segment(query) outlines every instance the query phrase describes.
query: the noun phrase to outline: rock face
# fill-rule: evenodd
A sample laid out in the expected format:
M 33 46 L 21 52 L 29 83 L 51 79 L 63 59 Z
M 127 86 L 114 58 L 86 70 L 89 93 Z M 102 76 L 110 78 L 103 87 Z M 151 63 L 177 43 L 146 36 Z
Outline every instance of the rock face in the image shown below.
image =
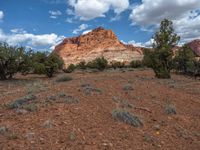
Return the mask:
M 200 56 L 200 39 L 198 39 L 193 41 L 189 43 L 188 44 L 188 45 L 199 58 Z
M 64 61 L 66 67 L 70 64 L 76 64 L 82 61 L 88 62 L 94 60 L 95 58 L 102 57 L 102 56 L 108 60 L 108 62 L 121 62 L 128 63 L 133 60 L 141 60 L 143 57 L 142 49 L 131 45 L 126 45 L 119 41 L 117 37 L 113 32 L 112 30 L 105 30 L 104 28 L 100 27 L 84 35 L 78 36 L 80 37 L 68 38 L 64 39 L 64 41 L 55 47 L 54 53 L 56 53 L 62 57 Z

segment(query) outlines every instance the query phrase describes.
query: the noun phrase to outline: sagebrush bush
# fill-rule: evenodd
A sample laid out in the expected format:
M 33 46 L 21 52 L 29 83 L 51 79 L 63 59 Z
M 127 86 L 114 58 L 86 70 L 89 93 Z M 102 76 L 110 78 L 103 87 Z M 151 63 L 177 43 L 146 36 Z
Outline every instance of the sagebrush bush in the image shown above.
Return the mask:
M 116 120 L 124 122 L 131 125 L 135 127 L 139 127 L 143 126 L 143 124 L 139 117 L 138 117 L 123 109 L 116 109 L 112 111 L 112 117 Z
M 74 79 L 70 76 L 64 75 L 60 76 L 58 76 L 56 80 L 56 82 L 65 82 L 73 80 Z
M 175 105 L 171 104 L 167 104 L 165 107 L 165 112 L 170 115 L 175 114 L 177 114 Z
M 29 104 L 37 99 L 37 97 L 35 95 L 31 94 L 29 95 L 28 95 L 19 99 L 16 100 L 12 102 L 7 105 L 9 107 L 7 108 L 14 109 L 18 109 L 19 107 L 19 109 L 23 108 L 24 105 Z

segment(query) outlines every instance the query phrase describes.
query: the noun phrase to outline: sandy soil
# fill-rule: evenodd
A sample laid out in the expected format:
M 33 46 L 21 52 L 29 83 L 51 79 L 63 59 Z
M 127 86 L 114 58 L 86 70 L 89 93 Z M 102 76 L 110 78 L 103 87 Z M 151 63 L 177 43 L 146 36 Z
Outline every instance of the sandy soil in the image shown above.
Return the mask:
M 156 149 L 167 150 L 200 150 L 200 80 L 196 80 L 180 75 L 172 75 L 172 79 L 156 79 L 151 70 L 118 70 L 116 71 L 110 70 L 102 72 L 85 72 L 79 71 L 68 75 L 74 79 L 67 82 L 56 82 L 56 80 L 61 74 L 51 79 L 42 76 L 34 75 L 23 76 L 17 75 L 15 80 L 9 81 L 0 81 L 0 150 L 14 149 L 17 150 L 52 150 L 110 150 L 152 150 Z M 123 122 L 115 120 L 112 115 L 113 109 L 125 109 L 131 113 L 139 117 L 144 124 L 140 127 L 135 127 Z M 37 110 L 28 111 L 24 109 L 9 109 L 8 105 L 20 98 L 31 94 L 37 97 L 32 105 L 36 106 Z M 166 108 L 172 105 L 175 106 L 176 114 L 166 114 Z M 84 88 L 88 86 L 91 87 L 89 90 Z M 72 102 L 65 102 L 68 98 Z M 122 103 L 129 104 L 123 106 Z M 132 89 L 126 88 L 131 86 Z

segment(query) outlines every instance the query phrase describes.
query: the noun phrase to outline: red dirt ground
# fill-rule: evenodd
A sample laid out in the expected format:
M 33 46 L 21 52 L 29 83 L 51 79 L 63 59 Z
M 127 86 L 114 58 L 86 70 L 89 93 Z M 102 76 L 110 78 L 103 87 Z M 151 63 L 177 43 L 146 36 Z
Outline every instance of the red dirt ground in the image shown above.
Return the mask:
M 17 150 L 44 150 L 48 149 L 57 150 L 123 150 L 152 150 L 156 149 L 167 150 L 200 150 L 200 81 L 180 75 L 172 75 L 172 79 L 155 79 L 152 70 L 121 71 L 108 71 L 93 73 L 79 71 L 68 75 L 74 79 L 67 82 L 55 82 L 57 76 L 51 79 L 41 76 L 33 75 L 23 76 L 17 75 L 16 80 L 8 81 L 0 81 L 0 128 L 5 126 L 8 130 L 4 133 L 0 134 L 0 150 L 14 149 Z M 145 126 L 137 128 L 122 122 L 114 120 L 112 116 L 112 111 L 121 106 L 112 98 L 118 98 L 126 101 L 134 107 L 125 109 L 138 116 L 142 121 Z M 34 112 L 27 112 L 23 114 L 19 114 L 13 109 L 9 109 L 5 106 L 13 101 L 26 95 L 31 92 L 37 96 L 37 102 L 38 110 Z M 49 103 L 45 100 L 51 96 L 57 96 L 61 92 L 79 99 L 79 103 L 70 104 L 53 102 Z M 88 84 L 101 90 L 101 94 L 95 92 L 90 95 L 85 94 L 81 85 Z M 169 103 L 175 105 L 177 114 L 173 115 L 166 114 L 165 108 Z M 122 89 L 127 85 L 131 85 L 134 89 L 127 92 Z M 51 125 L 47 128 L 44 124 L 48 119 Z M 61 98 L 55 97 L 59 100 Z

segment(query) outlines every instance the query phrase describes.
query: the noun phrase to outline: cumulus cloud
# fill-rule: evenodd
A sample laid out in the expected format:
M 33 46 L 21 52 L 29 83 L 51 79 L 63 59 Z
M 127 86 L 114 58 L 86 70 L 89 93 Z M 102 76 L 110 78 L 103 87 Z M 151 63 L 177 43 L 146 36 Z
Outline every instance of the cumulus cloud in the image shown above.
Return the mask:
M 67 0 L 42 0 L 43 2 L 51 4 L 63 4 L 67 3 Z
M 134 40 L 133 40 L 126 42 L 122 40 L 120 41 L 125 44 L 129 44 L 137 47 L 144 47 L 149 48 L 147 47 L 152 47 L 152 45 L 154 41 L 153 39 L 148 40 L 150 41 L 142 42 L 137 42 Z
M 188 41 L 194 39 L 199 38 L 200 33 L 200 29 L 199 27 L 200 23 L 199 19 L 200 19 L 199 13 L 198 13 L 200 9 L 200 1 L 198 0 L 175 0 L 171 1 L 161 0 L 153 0 L 155 1 L 149 0 L 142 0 L 142 3 L 133 7 L 132 13 L 130 15 L 130 19 L 132 20 L 132 24 L 135 25 L 139 25 L 143 29 L 147 28 L 152 25 L 158 26 L 158 25 L 162 19 L 166 18 L 171 20 L 174 22 L 174 26 L 177 33 L 182 36 L 182 41 Z
M 112 9 L 116 15 L 118 15 L 124 11 L 129 7 L 129 0 L 93 0 L 69 0 L 68 3 L 69 5 L 73 7 L 74 11 L 74 14 L 80 18 L 80 20 L 90 20 L 99 17 L 105 17 L 105 13 Z
M 4 12 L 0 10 L 0 19 L 1 21 L 4 17 Z
M 82 31 L 87 29 L 89 26 L 86 24 L 82 24 L 76 29 L 74 29 L 72 33 L 74 34 L 78 34 Z
M 58 10 L 56 11 L 49 11 L 50 17 L 50 18 L 55 19 L 59 16 L 62 15 L 62 12 Z
M 31 33 L 27 33 L 27 32 L 21 29 L 13 29 L 11 30 L 11 34 L 5 34 L 1 28 L 0 30 L 0 41 L 4 41 L 12 45 L 24 45 L 30 47 L 32 47 L 36 49 L 40 47 L 44 47 L 48 49 L 53 47 L 62 41 L 65 37 L 63 36 L 59 36 L 53 33 L 49 34 L 36 35 Z
M 83 31 L 82 35 L 84 35 L 92 31 L 93 30 L 87 30 Z

